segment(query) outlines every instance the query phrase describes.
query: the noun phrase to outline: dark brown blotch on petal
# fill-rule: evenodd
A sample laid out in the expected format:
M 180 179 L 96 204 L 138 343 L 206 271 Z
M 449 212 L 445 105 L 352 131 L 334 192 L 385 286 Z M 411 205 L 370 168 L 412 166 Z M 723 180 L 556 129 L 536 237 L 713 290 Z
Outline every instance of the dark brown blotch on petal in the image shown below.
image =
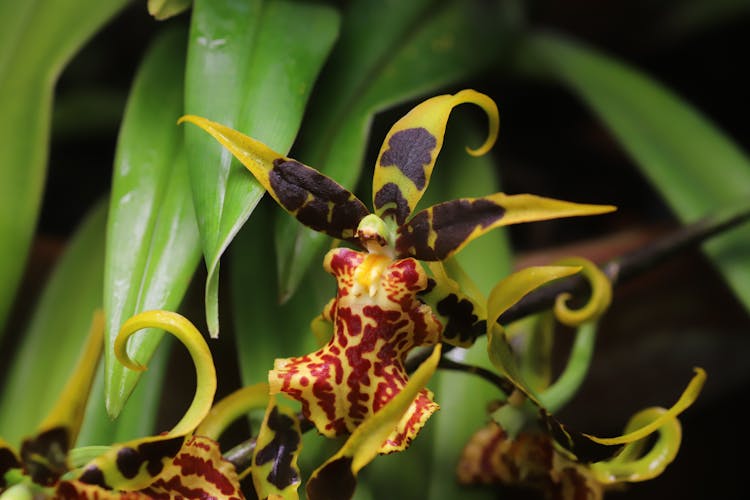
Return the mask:
M 280 204 L 288 211 L 294 214 L 297 219 L 308 227 L 336 238 L 352 239 L 360 220 L 369 213 L 365 205 L 350 192 L 328 177 L 313 169 L 293 160 L 277 159 L 269 174 L 269 183 Z
M 306 489 L 308 498 L 312 500 L 347 500 L 353 497 L 356 486 L 356 478 L 352 472 L 351 467 L 353 461 L 353 457 L 341 457 L 324 466 L 319 472 L 308 481 Z
M 503 217 L 506 210 L 501 206 L 488 200 L 481 199 L 458 199 L 436 205 L 415 215 L 409 222 L 399 228 L 399 236 L 396 243 L 397 248 L 402 255 L 415 257 L 420 260 L 430 261 L 443 260 L 462 245 L 477 227 L 485 228 L 491 225 Z M 429 245 L 430 236 L 433 231 L 436 236 L 433 247 Z
M 274 407 L 269 415 L 267 426 L 274 434 L 272 441 L 256 453 L 255 464 L 261 466 L 273 460 L 274 466 L 266 479 L 280 490 L 300 481 L 300 477 L 292 462 L 293 458 L 300 445 L 300 434 L 296 426 L 296 422 L 290 417 L 278 411 L 278 407 Z
M 5 473 L 13 469 L 21 468 L 21 464 L 12 450 L 6 447 L 0 447 L 0 490 L 8 485 L 5 477 Z
M 93 485 L 99 486 L 105 489 L 111 489 L 111 487 L 106 483 L 103 472 L 102 473 L 101 469 L 94 465 L 90 465 L 85 469 L 81 475 L 78 480 L 83 483 Z
M 382 153 L 379 163 L 382 167 L 395 166 L 402 172 L 404 176 L 411 180 L 419 190 L 424 190 L 427 180 L 425 167 L 432 162 L 432 152 L 437 144 L 436 138 L 426 129 L 422 127 L 400 130 L 392 135 L 388 142 L 389 149 Z
M 119 450 L 117 454 L 116 464 L 119 471 L 125 478 L 132 479 L 137 475 L 143 463 L 146 463 L 146 469 L 149 475 L 154 477 L 162 471 L 164 465 L 162 459 L 175 457 L 182 447 L 185 438 L 181 436 L 178 437 L 154 441 L 149 441 L 139 444 L 136 448 L 128 447 L 124 447 Z
M 381 217 L 385 217 L 389 216 L 394 218 L 399 225 L 403 224 L 411 211 L 408 201 L 406 200 L 397 184 L 390 182 L 385 184 L 375 193 L 374 200 L 374 208 L 379 212 L 384 206 L 392 204 L 382 211 Z
M 486 332 L 486 320 L 480 320 L 474 309 L 472 302 L 466 299 L 460 299 L 454 294 L 450 294 L 438 302 L 436 306 L 437 312 L 448 319 L 443 331 L 443 337 L 450 339 L 458 339 L 462 344 L 468 341 L 472 340 Z
M 63 427 L 55 427 L 40 433 L 35 437 L 25 440 L 22 444 L 20 452 L 22 461 L 27 473 L 35 483 L 46 486 L 56 483 L 60 476 L 67 471 L 67 455 L 69 448 L 69 435 L 67 429 Z

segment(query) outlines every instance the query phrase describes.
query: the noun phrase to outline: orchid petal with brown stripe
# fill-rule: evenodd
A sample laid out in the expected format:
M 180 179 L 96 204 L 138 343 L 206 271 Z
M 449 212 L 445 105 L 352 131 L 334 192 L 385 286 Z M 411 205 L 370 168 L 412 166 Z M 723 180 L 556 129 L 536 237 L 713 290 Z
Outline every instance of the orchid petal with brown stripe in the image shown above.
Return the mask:
M 412 257 L 425 261 L 445 260 L 458 252 L 467 244 L 474 239 L 497 227 L 520 223 L 567 217 L 601 214 L 615 210 L 614 206 L 581 204 L 527 194 L 511 195 L 497 193 L 489 196 L 474 198 L 464 198 L 437 204 L 419 212 L 410 220 L 399 227 L 396 242 L 397 255 L 401 257 Z
M 472 103 L 479 106 L 487 113 L 489 120 L 489 132 L 485 143 L 476 149 L 467 149 L 468 153 L 477 156 L 484 154 L 492 147 L 498 134 L 499 118 L 497 107 L 493 100 L 481 93 L 467 89 L 452 95 L 442 95 L 431 98 L 419 104 L 397 122 L 392 127 L 386 136 L 378 156 L 373 179 L 373 203 L 375 214 L 383 218 L 393 218 L 398 225 L 403 224 L 417 205 L 428 185 L 438 155 L 442 147 L 447 122 L 452 109 L 463 103 Z
M 229 127 L 198 116 L 187 115 L 180 118 L 178 123 L 189 122 L 198 126 L 210 134 L 233 154 L 253 175 L 275 200 L 279 205 L 305 225 L 313 229 L 338 239 L 342 239 L 357 243 L 356 232 L 359 223 L 369 212 L 365 205 L 352 193 L 330 178 L 314 169 L 274 151 L 264 144 Z

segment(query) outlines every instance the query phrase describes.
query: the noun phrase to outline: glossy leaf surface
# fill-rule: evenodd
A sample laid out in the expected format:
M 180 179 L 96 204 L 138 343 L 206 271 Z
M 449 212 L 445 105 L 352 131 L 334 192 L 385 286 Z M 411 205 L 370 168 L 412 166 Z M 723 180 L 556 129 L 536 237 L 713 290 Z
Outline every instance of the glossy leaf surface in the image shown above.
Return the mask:
M 193 6 L 186 79 L 185 112 L 205 117 L 241 131 L 284 153 L 289 150 L 297 132 L 312 86 L 338 32 L 338 14 L 327 6 L 287 1 L 265 2 L 260 1 L 242 2 L 234 0 L 205 0 L 196 2 Z M 189 155 L 190 175 L 205 260 L 208 271 L 205 294 L 206 316 L 210 334 L 215 337 L 219 331 L 218 305 L 219 259 L 265 191 L 221 146 L 200 130 L 187 128 L 185 134 Z
M 141 374 L 126 369 L 114 360 L 114 339 L 123 322 L 135 313 L 151 309 L 176 309 L 179 305 L 200 258 L 199 238 L 193 207 L 181 130 L 174 123 L 182 111 L 182 85 L 185 32 L 172 30 L 166 32 L 156 41 L 147 55 L 137 76 L 129 99 L 117 147 L 108 225 L 104 294 L 105 309 L 107 313 L 106 352 L 106 399 L 108 412 L 113 416 L 118 415 Z M 146 333 L 136 337 L 129 345 L 130 354 L 141 363 L 146 363 L 158 345 L 161 335 Z

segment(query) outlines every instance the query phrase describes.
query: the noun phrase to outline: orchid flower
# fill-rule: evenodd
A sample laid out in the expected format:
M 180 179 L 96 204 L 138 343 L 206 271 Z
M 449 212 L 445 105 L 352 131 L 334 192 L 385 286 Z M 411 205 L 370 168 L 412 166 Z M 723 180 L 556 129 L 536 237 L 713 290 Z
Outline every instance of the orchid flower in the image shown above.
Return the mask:
M 488 97 L 470 89 L 451 95 L 436 96 L 418 105 L 391 127 L 380 150 L 373 180 L 373 213 L 351 192 L 318 171 L 274 151 L 258 141 L 222 125 L 197 116 L 186 116 L 180 119 L 202 127 L 230 150 L 250 171 L 280 206 L 308 227 L 354 245 L 357 249 L 335 248 L 326 255 L 323 267 L 337 279 L 337 295 L 324 310 L 320 319 L 332 323 L 334 332 L 326 346 L 308 355 L 277 360 L 268 377 L 272 393 L 283 392 L 302 403 L 304 413 L 326 437 L 351 433 L 403 389 L 408 378 L 403 362 L 411 349 L 443 342 L 468 346 L 483 330 L 483 308 L 455 290 L 448 281 L 430 278 L 419 261 L 438 263 L 456 254 L 470 241 L 499 226 L 562 217 L 604 213 L 614 209 L 610 206 L 578 204 L 525 194 L 517 195 L 496 194 L 478 198 L 463 198 L 438 204 L 411 215 L 428 185 L 443 139 L 449 114 L 458 104 L 473 103 L 484 109 L 489 119 L 489 134 L 482 146 L 467 151 L 474 156 L 484 154 L 492 147 L 497 136 L 499 122 L 496 104 Z M 380 452 L 402 451 L 437 407 L 428 390 L 419 393 L 393 433 L 382 443 Z

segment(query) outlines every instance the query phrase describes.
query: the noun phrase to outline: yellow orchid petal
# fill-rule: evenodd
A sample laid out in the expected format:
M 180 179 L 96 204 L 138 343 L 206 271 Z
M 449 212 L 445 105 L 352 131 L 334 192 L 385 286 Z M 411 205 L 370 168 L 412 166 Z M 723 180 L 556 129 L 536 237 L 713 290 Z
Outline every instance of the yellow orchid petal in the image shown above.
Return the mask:
M 210 411 L 216 389 L 216 374 L 210 351 L 202 335 L 189 320 L 174 312 L 157 310 L 140 313 L 128 319 L 122 326 L 115 340 L 114 349 L 117 359 L 128 368 L 145 371 L 145 367 L 133 361 L 127 353 L 127 340 L 141 329 L 153 328 L 167 331 L 179 339 L 187 348 L 196 368 L 196 391 L 192 402 L 181 420 L 168 432 L 157 436 L 138 439 L 116 445 L 84 467 L 77 479 L 83 483 L 97 485 L 107 489 L 133 491 L 145 488 L 154 481 L 165 468 L 170 466 L 189 440 L 190 435 Z
M 463 90 L 454 95 L 442 95 L 431 98 L 419 104 L 397 122 L 392 127 L 386 136 L 379 154 L 373 179 L 373 206 L 378 217 L 394 219 L 397 225 L 403 224 L 414 209 L 427 187 L 437 157 L 442 147 L 447 121 L 453 108 L 464 103 L 472 103 L 479 106 L 487 113 L 489 120 L 489 132 L 485 143 L 476 149 L 466 149 L 470 154 L 479 156 L 486 153 L 493 145 L 497 136 L 499 125 L 499 117 L 497 107 L 493 100 L 487 96 L 473 90 Z
M 287 500 L 296 500 L 298 496 L 297 490 L 301 482 L 301 476 L 297 461 L 301 448 L 301 432 L 299 420 L 296 415 L 291 409 L 278 405 L 275 397 L 271 397 L 256 441 L 256 445 L 253 455 L 252 477 L 256 493 L 259 498 L 275 498 Z
M 596 443 L 607 445 L 617 445 L 630 443 L 644 438 L 656 431 L 667 422 L 677 416 L 693 404 L 703 387 L 706 377 L 706 372 L 701 368 L 695 367 L 695 374 L 676 403 L 666 411 L 662 413 L 656 418 L 638 428 L 629 431 L 623 435 L 611 438 L 601 438 L 586 434 L 584 435 Z
M 54 484 L 68 469 L 67 458 L 68 451 L 77 438 L 96 370 L 102 353 L 104 326 L 104 314 L 98 310 L 94 315 L 89 334 L 72 376 L 67 382 L 57 402 L 38 428 L 36 435 L 23 441 L 20 450 L 21 460 L 27 473 L 35 483 L 47 486 Z
M 435 371 L 441 355 L 441 346 L 438 344 L 429 358 L 417 369 L 401 392 L 376 413 L 368 418 L 353 432 L 341 449 L 312 474 L 307 484 L 307 493 L 310 500 L 326 499 L 330 500 L 351 498 L 356 485 L 356 477 L 359 471 L 374 459 L 381 451 L 383 444 L 403 422 L 404 417 L 416 398 L 420 394 Z
M 676 418 L 672 417 L 665 421 L 657 430 L 659 437 L 646 454 L 642 454 L 648 439 L 642 438 L 626 445 L 620 453 L 611 460 L 592 463 L 589 468 L 601 484 L 612 484 L 622 482 L 635 482 L 648 480 L 659 476 L 676 457 L 681 443 L 681 425 Z M 626 434 L 645 426 L 666 414 L 667 410 L 663 408 L 654 407 L 643 410 L 632 417 L 625 428 Z
M 274 151 L 262 143 L 231 128 L 198 116 L 187 115 L 180 118 L 178 123 L 189 122 L 198 126 L 210 134 L 225 147 L 245 166 L 276 201 L 279 205 L 305 225 L 315 230 L 329 235 L 334 238 L 348 240 L 357 244 L 356 231 L 359 223 L 369 212 L 363 203 L 352 193 L 328 177 L 314 169 Z
M 426 290 L 420 293 L 419 298 L 431 307 L 434 312 L 444 326 L 441 340 L 446 343 L 460 347 L 470 347 L 478 336 L 486 333 L 486 309 L 482 300 L 477 300 L 473 294 L 467 294 L 464 287 L 448 276 L 442 262 L 437 262 L 430 262 L 428 266 L 432 274 Z
M 228 395 L 212 406 L 211 410 L 195 431 L 195 435 L 206 436 L 216 441 L 230 424 L 251 410 L 267 406 L 269 398 L 269 388 L 267 383 L 263 382 L 240 388 Z
M 130 358 L 126 348 L 128 339 L 142 329 L 153 328 L 164 330 L 172 334 L 180 340 L 188 350 L 196 369 L 196 389 L 194 397 L 188 409 L 181 420 L 167 433 L 168 437 L 188 434 L 193 431 L 209 412 L 216 392 L 216 373 L 210 350 L 202 335 L 189 320 L 175 312 L 159 310 L 153 310 L 140 313 L 128 319 L 122 326 L 115 340 L 114 349 L 117 359 L 125 366 L 134 370 L 145 370 L 145 366 L 139 364 Z
M 440 203 L 419 212 L 412 219 L 397 228 L 398 235 L 395 243 L 397 255 L 401 257 L 412 257 L 425 261 L 445 260 L 460 251 L 469 242 L 495 228 L 513 224 L 567 217 L 595 215 L 614 211 L 615 207 L 607 205 L 580 204 L 527 194 L 509 195 L 502 193 L 496 193 L 488 196 L 476 198 L 463 198 Z
M 588 280 L 591 288 L 590 298 L 585 305 L 576 310 L 570 309 L 567 305 L 567 301 L 571 298 L 571 294 L 567 293 L 560 294 L 556 299 L 554 309 L 555 317 L 563 324 L 574 327 L 596 319 L 603 314 L 610 304 L 612 299 L 612 286 L 610 281 L 601 269 L 589 260 L 581 258 L 568 258 L 554 263 L 558 265 L 580 266 L 582 275 Z

